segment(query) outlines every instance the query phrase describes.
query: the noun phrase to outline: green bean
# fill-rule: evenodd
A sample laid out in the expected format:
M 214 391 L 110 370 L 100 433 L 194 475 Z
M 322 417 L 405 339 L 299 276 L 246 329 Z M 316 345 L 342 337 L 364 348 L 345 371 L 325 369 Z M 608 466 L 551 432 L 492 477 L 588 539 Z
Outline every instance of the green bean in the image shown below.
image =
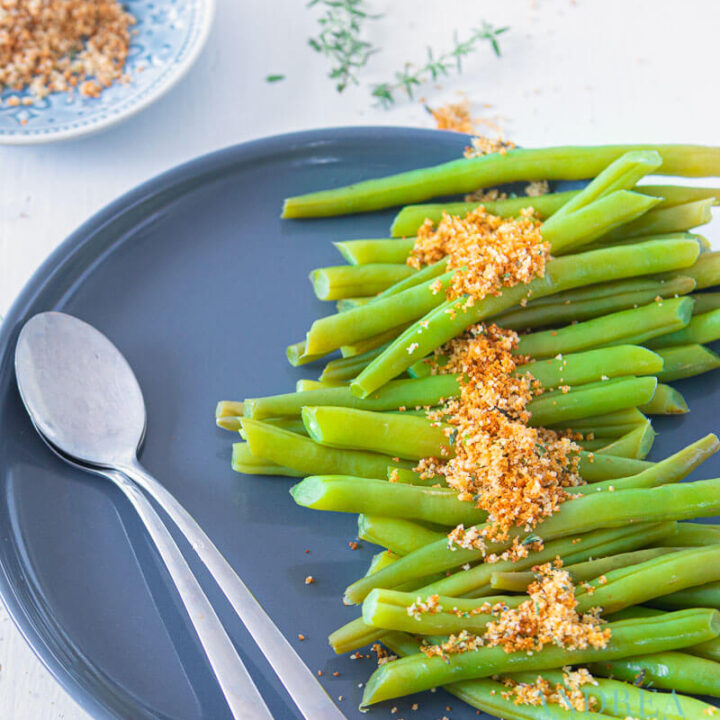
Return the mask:
M 592 713 L 605 713 L 620 718 L 634 717 L 639 718 L 663 718 L 667 720 L 704 720 L 715 712 L 714 707 L 704 702 L 675 693 L 665 694 L 648 690 L 620 681 L 595 677 L 592 683 L 585 684 L 580 689 L 586 701 L 594 701 Z M 571 688 L 566 683 L 566 675 L 565 671 L 543 670 L 542 677 L 555 685 L 565 686 L 568 692 Z M 537 680 L 537 673 L 517 673 L 510 676 L 515 682 L 531 684 Z
M 343 298 L 338 300 L 336 304 L 336 308 L 338 312 L 345 312 L 354 308 L 363 306 L 373 299 L 372 297 L 351 297 L 349 298 Z
M 720 367 L 720 357 L 714 352 L 705 346 L 696 344 L 689 344 L 657 349 L 657 353 L 664 359 L 664 369 L 656 376 L 663 382 L 668 382 L 701 374 Z
M 600 529 L 581 534 L 546 542 L 542 550 L 530 553 L 527 558 L 511 561 L 500 561 L 496 563 L 481 563 L 473 566 L 468 570 L 460 570 L 432 584 L 423 586 L 420 591 L 425 594 L 439 594 L 475 597 L 487 595 L 493 593 L 490 583 L 492 574 L 496 572 L 524 570 L 544 562 L 552 561 L 556 556 L 560 556 L 568 564 L 579 563 L 598 556 L 602 557 L 638 549 L 654 542 L 663 543 L 665 538 L 672 532 L 676 524 L 667 522 L 656 524 L 641 524 L 618 528 Z
M 346 381 L 352 380 L 365 367 L 387 347 L 386 343 L 370 350 L 362 354 L 348 357 L 335 359 L 328 362 L 320 375 L 322 381 L 326 380 L 331 382 Z
M 641 472 L 653 466 L 651 462 L 629 458 L 614 457 L 610 455 L 580 452 L 579 474 L 586 482 L 591 483 L 630 476 Z
M 593 202 L 618 190 L 633 188 L 638 181 L 662 165 L 662 158 L 658 152 L 653 150 L 632 150 L 625 153 L 611 163 L 600 172 L 581 190 L 558 210 L 544 225 L 552 227 L 558 220 L 575 212 L 585 207 Z
M 720 544 L 720 526 L 697 522 L 686 522 L 682 523 L 678 523 L 672 535 L 668 537 L 666 544 L 674 546 L 685 546 L 690 547 L 711 544 Z
M 316 297 L 321 300 L 335 300 L 358 296 L 370 296 L 374 295 L 417 272 L 407 265 L 377 263 L 360 266 L 350 266 L 346 265 L 326 267 L 315 269 L 310 274 L 310 278 Z
M 349 186 L 316 192 L 286 199 L 283 210 L 284 218 L 315 217 L 370 211 L 405 204 L 420 202 L 435 196 L 469 193 L 481 188 L 521 180 L 585 179 L 596 175 L 624 153 L 633 150 L 658 150 L 664 161 L 657 174 L 685 175 L 694 177 L 713 175 L 720 172 L 720 151 L 710 147 L 681 145 L 617 145 L 593 147 L 566 147 L 510 150 L 505 154 L 494 153 L 476 158 L 463 158 L 439 165 L 357 183 Z
M 400 557 L 389 550 L 383 550 L 373 555 L 365 575 L 371 575 L 389 565 Z
M 540 197 L 523 197 L 495 202 L 465 202 L 413 205 L 403 207 L 396 216 L 392 224 L 391 233 L 394 237 L 408 237 L 416 234 L 419 227 L 428 219 L 436 225 L 444 213 L 461 216 L 483 204 L 491 214 L 506 216 L 519 214 L 520 210 L 531 205 L 540 219 L 549 217 L 567 202 L 577 195 L 579 190 L 548 194 Z M 665 185 L 643 186 L 635 188 L 640 192 L 663 199 L 658 208 L 669 207 L 699 200 L 720 197 L 720 189 Z
M 621 378 L 579 386 L 569 392 L 556 394 L 546 393 L 532 400 L 526 408 L 532 412 L 530 424 L 537 427 L 553 424 L 566 424 L 575 419 L 631 408 L 649 401 L 652 397 L 656 386 L 655 378 L 645 377 L 643 378 Z
M 593 712 L 571 710 L 573 720 L 606 720 L 608 716 L 601 713 L 620 718 L 634 717 L 646 719 L 648 710 L 652 713 L 651 717 L 662 717 L 666 720 L 702 720 L 715 709 L 706 703 L 688 697 L 661 695 L 620 682 L 606 679 L 595 679 L 594 683 L 582 686 L 582 691 L 585 696 L 594 700 Z M 488 678 L 447 684 L 444 689 L 472 706 L 493 716 L 514 720 L 567 720 L 568 710 L 558 703 L 544 703 L 540 707 L 527 704 L 515 704 L 515 700 L 507 695 L 508 688 L 500 682 Z M 384 644 L 395 654 L 402 657 L 419 653 L 420 643 L 405 633 L 388 633 L 383 639 Z M 554 683 L 564 683 L 564 672 L 543 670 L 542 676 Z M 537 679 L 537 673 L 515 673 L 511 677 L 521 683 L 534 683 Z
M 714 310 L 720 309 L 720 292 L 701 292 L 692 294 L 691 296 L 695 301 L 694 314 L 702 314 L 710 312 Z
M 391 235 L 395 238 L 408 238 L 415 235 L 427 218 L 436 226 L 442 218 L 443 213 L 456 216 L 463 216 L 482 205 L 491 214 L 503 217 L 519 216 L 524 209 L 532 207 L 538 219 L 547 219 L 568 201 L 577 195 L 580 191 L 565 191 L 567 192 L 549 193 L 539 197 L 524 196 L 494 201 L 457 202 L 432 204 L 410 205 L 403 207 L 394 218 L 391 228 Z
M 720 479 L 665 485 L 649 489 L 635 489 L 586 495 L 561 505 L 554 514 L 537 525 L 534 531 L 545 540 L 578 534 L 602 527 L 616 527 L 635 522 L 655 522 L 712 516 L 720 510 Z M 419 549 L 403 558 L 375 576 L 357 581 L 346 590 L 345 597 L 350 602 L 359 602 L 374 587 L 393 588 L 418 576 L 447 570 L 481 560 L 486 553 L 481 550 L 448 547 L 447 541 L 439 541 Z M 513 538 L 524 536 L 520 528 L 512 528 L 509 533 L 510 539 L 503 543 L 488 543 L 487 554 L 504 550 Z
M 529 303 L 526 307 L 512 309 L 492 319 L 499 325 L 508 329 L 523 330 L 549 326 L 559 326 L 576 321 L 590 320 L 604 315 L 645 305 L 659 297 L 664 298 L 686 295 L 695 289 L 695 281 L 688 277 L 678 276 L 670 280 L 660 281 L 643 280 L 639 281 L 625 281 L 630 288 L 631 282 L 644 288 L 598 297 L 589 296 L 584 299 L 570 300 L 562 300 L 564 293 L 542 299 L 556 300 L 552 302 L 539 304 Z M 592 286 L 586 289 L 596 289 L 601 286 Z
M 636 309 L 628 309 L 558 329 L 541 331 L 521 336 L 515 352 L 521 355 L 529 355 L 535 359 L 540 359 L 615 344 L 641 344 L 651 338 L 685 327 L 692 317 L 693 300 L 687 298 L 679 298 L 652 302 Z
M 306 353 L 313 355 L 326 354 L 343 346 L 372 337 L 420 317 L 442 302 L 444 295 L 443 289 L 447 287 L 453 273 L 451 272 L 404 291 L 343 313 L 326 316 L 315 321 L 306 335 Z M 433 283 L 439 282 L 440 290 Z
M 290 364 L 295 367 L 310 363 L 323 357 L 326 353 L 308 353 L 306 343 L 304 340 L 288 346 L 286 349 L 286 356 Z
M 720 545 L 712 545 L 704 547 L 685 549 L 650 559 L 632 566 L 615 569 L 585 584 L 576 590 L 577 606 L 578 612 L 582 613 L 595 606 L 602 607 L 604 613 L 612 613 L 624 608 L 656 599 L 675 591 L 693 587 L 720 579 Z
M 369 593 L 362 605 L 362 616 L 364 623 L 368 626 L 386 630 L 402 631 L 420 635 L 446 635 L 458 633 L 464 630 L 476 634 L 482 634 L 488 623 L 494 619 L 492 612 L 480 613 L 476 611 L 486 602 L 492 605 L 502 602 L 508 607 L 516 607 L 527 599 L 525 596 L 494 596 L 484 597 L 480 602 L 476 599 L 460 599 L 443 596 L 436 596 L 438 606 L 433 613 L 412 612 L 412 606 L 417 601 L 425 602 L 427 596 L 416 593 L 399 592 L 394 590 L 377 589 Z
M 689 411 L 688 405 L 680 392 L 674 388 L 664 383 L 658 383 L 654 396 L 649 402 L 639 407 L 639 410 L 650 415 L 661 415 L 684 414 Z
M 488 513 L 477 509 L 472 504 L 458 499 L 457 490 L 446 488 L 430 488 L 342 475 L 317 475 L 307 477 L 289 490 L 294 500 L 300 506 L 321 510 L 382 515 L 429 522 L 450 526 L 460 523 L 472 524 L 483 522 Z M 440 541 L 447 544 L 447 538 Z
M 603 662 L 646 653 L 657 653 L 680 648 L 716 637 L 720 632 L 720 614 L 712 610 L 685 610 L 659 617 L 633 621 L 629 620 L 608 624 L 612 635 L 604 648 L 568 650 L 562 647 L 548 646 L 532 654 L 522 653 L 506 653 L 503 647 L 485 647 L 444 657 L 428 657 L 420 653 L 380 666 L 366 683 L 361 706 L 365 707 L 371 704 L 435 687 L 451 681 L 465 680 L 517 671 L 541 670 L 592 662 Z
M 446 257 L 439 261 L 427 266 L 392 285 L 379 294 L 372 302 L 376 302 L 380 299 L 395 295 L 410 288 L 433 280 L 441 276 L 447 272 L 448 258 Z
M 289 467 L 282 466 L 255 456 L 251 451 L 248 443 L 243 442 L 233 443 L 232 458 L 232 468 L 237 472 L 247 474 L 270 475 L 276 475 L 292 477 L 299 477 L 303 474 Z
M 244 415 L 244 405 L 242 402 L 232 401 L 219 401 L 216 407 L 216 418 L 227 417 L 235 417 Z
M 623 568 L 676 551 L 676 548 L 659 547 L 637 550 L 574 564 L 564 564 L 563 569 L 567 571 L 575 584 L 599 577 L 605 573 L 619 568 Z M 496 572 L 492 574 L 490 584 L 493 590 L 523 593 L 527 591 L 528 586 L 538 578 L 534 572 L 512 572 Z
M 349 383 L 345 382 L 335 383 L 329 383 L 311 379 L 296 379 L 295 390 L 299 393 L 314 390 L 320 390 L 330 388 L 347 386 Z
M 374 263 L 393 263 L 404 264 L 413 248 L 415 243 L 415 237 L 404 239 L 386 238 L 368 239 L 361 239 L 337 242 L 333 243 L 346 261 L 352 265 L 364 265 Z
M 559 555 L 569 563 L 580 562 L 598 555 L 608 555 L 641 547 L 651 541 L 659 541 L 674 529 L 675 523 L 641 524 L 629 527 L 597 530 L 572 538 L 563 538 L 547 542 L 541 550 L 529 553 L 527 557 L 514 561 L 508 560 L 495 563 L 482 563 L 444 578 L 414 585 L 413 590 L 423 595 L 442 594 L 455 596 L 468 595 L 472 597 L 491 595 L 489 584 L 493 571 L 526 569 L 541 563 L 551 561 Z M 381 638 L 384 633 L 365 624 L 361 618 L 357 618 L 331 634 L 331 644 L 337 652 L 349 652 Z M 406 590 L 406 584 L 397 586 L 397 590 Z
M 315 442 L 331 447 L 340 448 L 350 447 L 399 456 L 413 461 L 421 458 L 449 454 L 449 441 L 442 428 L 435 426 L 426 418 L 401 414 L 380 413 L 337 407 L 313 407 L 307 406 L 302 409 L 302 418 L 308 433 Z
M 396 380 L 365 399 L 360 399 L 352 394 L 347 386 L 329 388 L 301 393 L 291 393 L 245 400 L 244 405 L 246 416 L 258 420 L 269 417 L 288 416 L 299 416 L 303 406 L 314 405 L 339 406 L 378 411 L 396 409 L 404 406 L 409 408 L 418 406 L 435 405 L 443 399 L 458 394 L 457 379 L 451 375 L 439 375 L 419 380 Z
M 342 451 L 318 445 L 308 438 L 269 424 L 245 417 L 242 422 L 243 431 L 253 454 L 277 464 L 288 467 L 303 475 L 315 472 L 338 473 L 344 472 L 367 478 L 385 478 L 386 467 L 392 461 L 389 457 L 367 452 L 347 450 Z
M 714 199 L 706 199 L 674 206 L 669 208 L 657 207 L 634 221 L 620 227 L 602 237 L 597 245 L 603 245 L 624 239 L 664 233 L 680 232 L 690 230 L 710 222 L 712 218 L 711 209 L 714 203 Z
M 587 494 L 607 489 L 612 491 L 619 490 L 656 487 L 660 485 L 678 482 L 686 477 L 710 457 L 716 453 L 720 447 L 720 442 L 715 434 L 711 433 L 698 440 L 679 451 L 639 473 L 623 478 L 612 479 L 596 482 L 590 485 L 581 485 L 567 490 L 575 494 Z
M 716 661 L 720 661 L 720 638 L 715 639 L 684 648 L 683 652 Z M 613 614 L 607 620 L 621 620 L 635 618 L 657 617 L 663 615 L 667 612 L 662 610 L 643 606 L 633 606 Z M 689 523 L 682 523 L 683 526 Z
M 631 683 L 699 695 L 720 697 L 720 664 L 713 661 L 681 652 L 672 652 L 668 651 L 655 654 L 610 661 L 593 662 L 589 667 L 591 673 L 603 676 L 609 675 Z
M 681 273 L 667 273 L 659 275 L 661 279 L 668 279 L 679 274 L 695 279 L 696 283 L 696 289 L 700 290 L 720 284 L 720 251 L 700 254 L 695 262 L 690 266 L 683 269 Z
M 400 335 L 411 323 L 406 323 L 391 328 L 375 335 L 340 347 L 341 355 L 343 359 L 365 354 L 371 350 L 381 347 L 388 346 L 390 342 Z
M 607 250 L 599 250 L 558 258 L 547 263 L 544 277 L 535 279 L 527 285 L 519 285 L 505 290 L 501 296 L 488 296 L 465 311 L 462 306 L 467 301 L 463 298 L 439 306 L 400 335 L 380 356 L 370 363 L 351 384 L 352 391 L 360 396 L 366 396 L 412 365 L 416 359 L 427 355 L 472 325 L 518 303 L 530 293 L 535 296 L 547 295 L 582 285 L 658 272 L 671 263 L 677 269 L 692 263 L 698 254 L 698 244 L 687 240 L 669 242 L 651 242 Z M 415 350 L 408 354 L 409 346 Z
M 598 451 L 600 453 L 639 459 L 644 459 L 649 453 L 652 447 L 656 435 L 649 420 L 644 425 L 636 428 L 612 442 L 604 444 Z
M 583 418 L 579 421 L 573 421 L 572 427 L 562 428 L 561 429 L 573 434 L 579 434 L 584 437 L 583 443 L 590 441 L 599 443 L 603 442 L 606 444 L 610 441 L 621 437 L 637 427 L 637 424 L 629 424 L 625 426 L 615 426 L 599 427 L 587 425 L 581 430 L 575 427 L 575 422 L 582 422 Z M 603 446 L 598 445 L 597 449 Z
M 630 221 L 640 219 L 661 201 L 657 198 L 652 198 L 645 195 L 627 190 L 618 190 L 587 205 L 569 215 L 560 217 L 555 221 L 556 214 L 541 227 L 541 235 L 546 242 L 550 243 L 551 251 L 556 255 L 566 253 L 588 244 L 599 238 L 607 236 L 610 231 L 634 224 Z
M 647 418 L 641 412 L 636 409 L 630 409 L 602 415 L 598 416 L 583 418 L 573 423 L 573 428 L 580 432 L 586 432 L 590 428 L 594 429 L 603 428 L 626 428 L 630 429 L 644 423 Z M 554 429 L 562 430 L 566 428 L 561 426 L 548 426 Z
M 427 418 L 399 413 L 382 413 L 336 406 L 304 406 L 301 411 L 307 433 L 317 442 L 326 447 L 365 450 L 415 460 L 427 457 L 453 457 L 454 434 L 451 426 L 437 426 Z M 581 386 L 567 393 L 546 393 L 532 400 L 526 407 L 531 414 L 529 423 L 536 428 L 550 422 L 568 422 L 575 418 L 632 407 L 649 400 L 654 393 L 656 382 L 654 377 L 640 378 L 622 378 L 593 385 Z M 644 448 L 647 443 L 645 438 L 637 438 L 637 449 Z M 611 382 L 615 386 L 609 391 Z
M 424 525 L 399 518 L 360 514 L 358 521 L 358 535 L 359 539 L 387 548 L 399 556 L 403 556 L 418 548 L 442 538 L 445 534 L 429 529 Z
M 514 374 L 522 374 L 529 373 L 546 388 L 551 388 L 566 385 L 574 386 L 602 380 L 603 376 L 610 378 L 626 375 L 650 375 L 662 371 L 664 361 L 658 355 L 638 346 L 626 345 L 617 345 L 612 347 L 567 354 L 559 358 L 537 360 L 518 367 Z
M 655 607 L 666 609 L 682 609 L 688 607 L 693 607 L 720 608 L 720 582 L 715 581 L 705 584 L 692 587 L 667 594 L 656 598 L 649 603 Z
M 651 339 L 646 344 L 652 348 L 661 348 L 680 345 L 709 343 L 720 339 L 720 308 L 703 314 L 694 314 L 687 326 L 677 331 Z

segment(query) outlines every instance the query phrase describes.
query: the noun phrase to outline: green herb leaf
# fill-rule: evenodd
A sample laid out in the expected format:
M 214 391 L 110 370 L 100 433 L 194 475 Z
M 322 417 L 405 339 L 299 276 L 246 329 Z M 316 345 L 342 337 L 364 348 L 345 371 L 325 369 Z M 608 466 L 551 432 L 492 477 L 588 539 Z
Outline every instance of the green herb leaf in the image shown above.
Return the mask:
M 394 82 L 376 84 L 371 91 L 371 95 L 378 100 L 383 107 L 390 107 L 395 101 L 395 94 L 399 91 L 404 91 L 411 100 L 414 95 L 414 90 L 421 85 L 448 75 L 450 69 L 454 63 L 457 72 L 462 73 L 462 58 L 477 50 L 483 41 L 489 42 L 496 57 L 501 55 L 498 36 L 508 31 L 509 27 L 496 28 L 491 24 L 484 21 L 481 28 L 473 30 L 471 35 L 466 41 L 460 41 L 455 33 L 453 47 L 448 51 L 437 56 L 431 48 L 427 48 L 427 59 L 424 65 L 413 71 L 413 64 L 406 63 L 404 70 L 396 73 Z
M 283 74 L 272 74 L 267 76 L 266 75 L 265 81 L 269 83 L 273 83 L 281 81 L 285 79 L 287 77 Z

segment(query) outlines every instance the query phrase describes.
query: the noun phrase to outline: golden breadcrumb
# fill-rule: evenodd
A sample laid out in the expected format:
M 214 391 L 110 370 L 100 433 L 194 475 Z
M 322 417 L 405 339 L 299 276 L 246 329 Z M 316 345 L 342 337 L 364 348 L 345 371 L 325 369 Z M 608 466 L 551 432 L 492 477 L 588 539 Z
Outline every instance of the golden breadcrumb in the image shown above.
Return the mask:
M 96 97 L 114 81 L 123 78 L 124 68 L 130 42 L 130 28 L 137 21 L 117 0 L 0 0 L 0 84 L 19 92 L 28 86 L 34 97 L 41 98 L 52 92 L 66 92 L 78 89 L 82 95 Z
M 436 229 L 428 218 L 419 229 L 414 247 L 407 261 L 408 265 L 417 269 L 447 258 L 449 270 L 458 270 L 451 279 L 447 293 L 448 300 L 468 295 L 467 307 L 488 295 L 500 295 L 503 289 L 544 276 L 546 262 L 549 258 L 550 245 L 543 242 L 540 227 L 541 223 L 528 215 L 520 218 L 504 218 L 488 213 L 482 205 L 466 214 L 464 218 L 444 213 Z
M 450 545 L 485 550 L 484 539 L 500 541 L 507 539 L 509 530 L 516 526 L 531 530 L 540 520 L 551 515 L 569 496 L 565 488 L 582 484 L 577 469 L 578 446 L 568 438 L 548 429 L 528 427 L 530 413 L 526 408 L 533 396 L 532 376 L 512 373 L 528 359 L 512 354 L 518 343 L 517 333 L 493 325 L 480 324 L 472 327 L 466 335 L 452 340 L 441 349 L 448 359 L 445 365 L 433 368 L 435 372 L 459 374 L 460 395 L 446 401 L 427 415 L 434 423 L 447 423 L 449 441 L 456 455 L 447 461 L 436 458 L 423 458 L 415 469 L 425 478 L 443 474 L 449 486 L 457 490 L 459 499 L 473 503 L 488 512 L 488 523 L 483 529 L 458 527 L 449 536 Z M 540 546 L 540 538 L 532 538 L 532 546 L 524 545 L 516 539 L 507 557 L 511 559 L 526 557 L 529 550 Z
M 532 568 L 540 577 L 528 587 L 529 599 L 516 608 L 511 608 L 502 613 L 498 620 L 489 622 L 484 637 L 487 646 L 502 646 L 507 653 L 520 651 L 532 653 L 541 650 L 546 645 L 553 645 L 570 650 L 605 647 L 611 635 L 610 629 L 601 627 L 602 621 L 599 617 L 599 608 L 594 608 L 582 615 L 578 614 L 574 586 L 568 572 L 554 567 L 551 562 Z
M 581 688 L 586 684 L 597 685 L 597 681 L 585 667 L 572 672 L 569 668 L 563 668 L 563 681 L 554 684 L 539 675 L 534 683 L 519 683 L 510 678 L 505 678 L 502 683 L 510 689 L 500 694 L 504 699 L 508 700 L 512 699 L 515 705 L 543 705 L 552 704 L 561 706 L 565 710 L 583 712 L 596 710 L 597 700 L 593 697 L 586 697 Z
M 496 188 L 492 188 L 490 189 L 481 189 L 469 194 L 465 195 L 464 202 L 478 202 L 482 203 L 487 202 L 495 202 L 499 200 L 503 200 L 508 198 L 507 193 L 503 192 Z

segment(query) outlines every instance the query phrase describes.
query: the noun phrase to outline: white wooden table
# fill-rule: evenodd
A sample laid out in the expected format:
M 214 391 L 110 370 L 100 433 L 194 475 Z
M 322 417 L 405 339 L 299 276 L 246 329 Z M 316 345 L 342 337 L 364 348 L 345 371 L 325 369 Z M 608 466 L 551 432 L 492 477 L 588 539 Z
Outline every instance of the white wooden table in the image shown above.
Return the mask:
M 190 158 L 221 147 L 265 135 L 331 125 L 433 125 L 420 102 L 401 101 L 389 112 L 372 106 L 367 85 L 388 79 L 407 61 L 424 59 L 427 44 L 439 50 L 450 45 L 454 28 L 461 37 L 484 20 L 512 27 L 502 39 L 503 58 L 497 60 L 486 47 L 467 59 L 463 76 L 421 91 L 434 106 L 457 99 L 457 90 L 465 91 L 480 114 L 499 117 L 506 136 L 526 146 L 581 143 L 638 142 L 675 142 L 720 143 L 718 94 L 715 84 L 720 6 L 710 0 L 398 0 L 369 0 L 372 9 L 385 14 L 383 20 L 368 24 L 367 38 L 382 48 L 363 74 L 363 84 L 338 95 L 326 75 L 326 62 L 307 47 L 307 39 L 315 30 L 315 13 L 301 0 L 219 0 L 215 26 L 206 51 L 182 83 L 148 111 L 105 133 L 63 145 L 0 149 L 0 312 L 4 313 L 35 268 L 69 232 L 115 197 L 152 176 Z M 18 720 L 79 720 L 87 717 L 38 662 L 0 606 L 0 718 Z M 268 74 L 286 74 L 286 80 L 273 84 L 264 82 Z M 720 230 L 708 232 L 720 247 Z

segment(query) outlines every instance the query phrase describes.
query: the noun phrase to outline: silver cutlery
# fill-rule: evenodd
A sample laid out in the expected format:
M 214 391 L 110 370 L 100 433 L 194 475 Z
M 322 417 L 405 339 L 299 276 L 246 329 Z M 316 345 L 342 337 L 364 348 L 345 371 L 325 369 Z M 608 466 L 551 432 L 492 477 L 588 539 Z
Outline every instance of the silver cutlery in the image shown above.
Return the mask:
M 137 457 L 146 428 L 146 411 L 141 389 L 129 364 L 117 348 L 97 329 L 73 316 L 57 312 L 45 312 L 31 318 L 20 331 L 14 364 L 21 397 L 38 432 L 56 453 L 75 466 L 110 479 L 127 495 L 148 529 L 170 571 L 234 716 L 246 720 L 265 720 L 271 716 L 228 637 L 171 536 L 137 486 L 146 491 L 177 525 L 212 575 L 305 718 L 309 720 L 344 720 L 342 714 L 218 549 L 173 495 L 143 468 Z

